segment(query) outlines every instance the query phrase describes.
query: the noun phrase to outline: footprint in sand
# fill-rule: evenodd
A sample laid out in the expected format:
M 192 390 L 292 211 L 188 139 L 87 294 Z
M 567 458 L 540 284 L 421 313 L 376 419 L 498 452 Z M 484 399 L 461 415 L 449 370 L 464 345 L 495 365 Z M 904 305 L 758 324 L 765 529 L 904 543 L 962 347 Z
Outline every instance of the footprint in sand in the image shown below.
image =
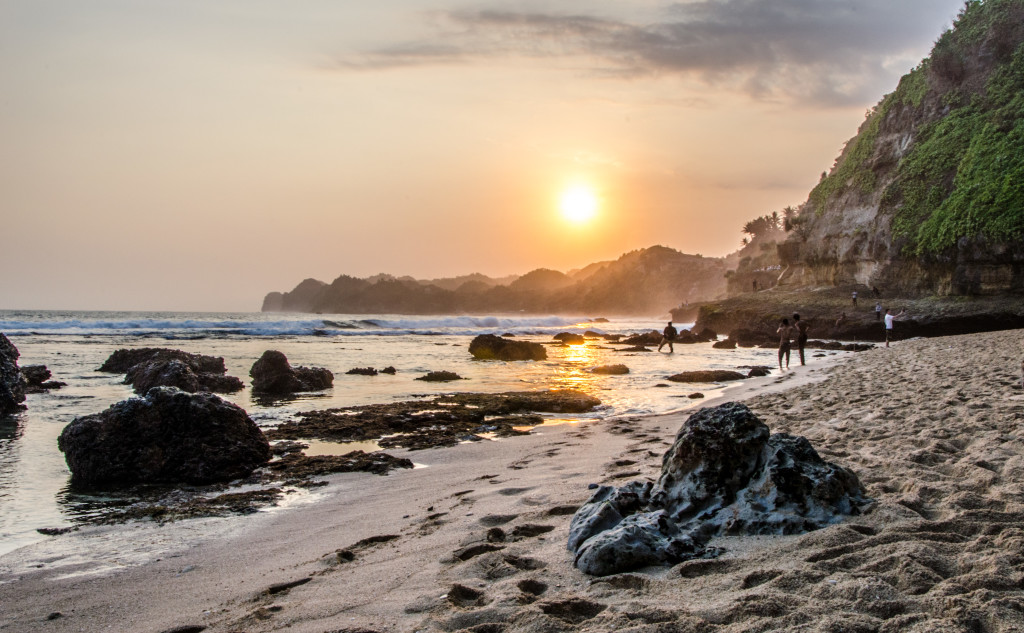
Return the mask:
M 498 490 L 497 493 L 502 495 L 509 496 L 514 496 L 519 495 L 525 493 L 534 489 L 534 487 L 527 487 L 525 488 L 506 488 Z

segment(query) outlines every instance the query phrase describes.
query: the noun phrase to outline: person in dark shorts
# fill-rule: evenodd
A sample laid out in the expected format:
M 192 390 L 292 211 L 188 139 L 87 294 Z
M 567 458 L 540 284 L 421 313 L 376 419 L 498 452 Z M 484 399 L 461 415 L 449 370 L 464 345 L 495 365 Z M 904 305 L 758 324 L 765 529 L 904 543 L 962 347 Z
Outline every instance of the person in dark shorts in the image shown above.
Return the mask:
M 793 316 L 794 321 L 793 326 L 796 330 L 797 338 L 798 353 L 801 365 L 805 365 L 805 348 L 808 338 L 807 332 L 810 326 L 806 320 L 801 321 L 799 313 L 794 313 Z
M 905 313 L 905 309 L 898 314 L 890 314 L 890 310 L 886 308 L 884 317 L 885 337 L 885 346 L 889 348 L 889 343 L 893 336 L 893 321 L 896 319 L 902 317 Z
M 780 326 L 777 331 L 780 335 L 780 342 L 778 356 L 780 371 L 783 371 L 783 355 L 786 361 L 785 368 L 789 368 L 791 349 L 791 342 L 793 335 L 793 328 L 789 323 L 788 319 L 782 318 Z
M 667 343 L 669 347 L 669 353 L 674 353 L 674 348 L 673 346 L 674 340 L 677 334 L 677 331 L 670 320 L 663 331 L 663 337 L 659 345 L 658 350 L 660 352 L 663 346 Z

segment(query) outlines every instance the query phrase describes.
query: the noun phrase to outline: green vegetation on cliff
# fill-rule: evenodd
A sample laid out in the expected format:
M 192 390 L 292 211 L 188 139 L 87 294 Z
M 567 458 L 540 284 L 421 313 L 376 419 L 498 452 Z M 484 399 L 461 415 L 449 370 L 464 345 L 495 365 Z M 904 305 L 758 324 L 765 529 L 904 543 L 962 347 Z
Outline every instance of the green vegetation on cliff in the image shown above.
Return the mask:
M 844 195 L 881 196 L 881 210 L 892 215 L 893 237 L 901 241 L 906 256 L 937 255 L 955 246 L 960 238 L 1008 241 L 1024 238 L 1024 15 L 1024 0 L 973 0 L 965 4 L 951 30 L 941 35 L 928 58 L 902 79 L 896 91 L 884 98 L 871 112 L 855 138 L 850 141 L 831 172 L 810 194 L 811 206 L 819 217 L 829 203 Z M 880 135 L 902 133 L 911 141 L 905 152 L 878 147 Z M 886 160 L 885 152 L 894 152 L 896 161 Z

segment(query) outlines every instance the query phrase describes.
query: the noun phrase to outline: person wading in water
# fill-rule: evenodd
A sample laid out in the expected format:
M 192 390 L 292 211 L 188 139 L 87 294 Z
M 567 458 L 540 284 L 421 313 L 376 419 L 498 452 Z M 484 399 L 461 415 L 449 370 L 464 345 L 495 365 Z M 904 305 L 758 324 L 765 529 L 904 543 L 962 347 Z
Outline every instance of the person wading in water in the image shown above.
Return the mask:
M 795 313 L 794 312 L 793 317 L 794 322 L 793 326 L 796 330 L 797 336 L 797 340 L 798 352 L 801 365 L 805 365 L 805 348 L 808 338 L 807 332 L 810 326 L 806 320 L 801 321 L 799 314 Z
M 784 355 L 786 360 L 785 368 L 788 369 L 790 360 L 791 346 L 791 341 L 793 334 L 793 328 L 789 323 L 788 319 L 782 318 L 780 326 L 777 331 L 780 335 L 780 342 L 778 356 L 780 371 L 783 371 L 782 359 Z
M 677 331 L 670 320 L 663 331 L 663 337 L 659 345 L 658 350 L 660 352 L 663 346 L 667 343 L 669 347 L 669 353 L 674 353 L 674 345 L 673 347 L 674 340 L 677 334 Z

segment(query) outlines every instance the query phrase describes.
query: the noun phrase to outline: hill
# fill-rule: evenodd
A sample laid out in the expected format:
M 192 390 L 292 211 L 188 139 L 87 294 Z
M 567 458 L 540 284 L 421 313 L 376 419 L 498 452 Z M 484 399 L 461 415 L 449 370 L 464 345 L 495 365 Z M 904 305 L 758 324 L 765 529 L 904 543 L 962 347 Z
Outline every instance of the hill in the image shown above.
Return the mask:
M 685 301 L 704 301 L 723 297 L 726 285 L 724 260 L 685 254 L 662 245 L 626 253 L 616 261 L 593 264 L 571 274 L 545 269 L 538 269 L 503 283 L 478 274 L 459 277 L 448 284 L 382 275 L 360 280 L 343 274 L 330 284 L 308 278 L 290 292 L 271 292 L 264 299 L 263 311 L 284 311 L 363 314 L 378 313 L 425 314 L 521 312 L 553 314 L 598 315 L 658 315 Z

